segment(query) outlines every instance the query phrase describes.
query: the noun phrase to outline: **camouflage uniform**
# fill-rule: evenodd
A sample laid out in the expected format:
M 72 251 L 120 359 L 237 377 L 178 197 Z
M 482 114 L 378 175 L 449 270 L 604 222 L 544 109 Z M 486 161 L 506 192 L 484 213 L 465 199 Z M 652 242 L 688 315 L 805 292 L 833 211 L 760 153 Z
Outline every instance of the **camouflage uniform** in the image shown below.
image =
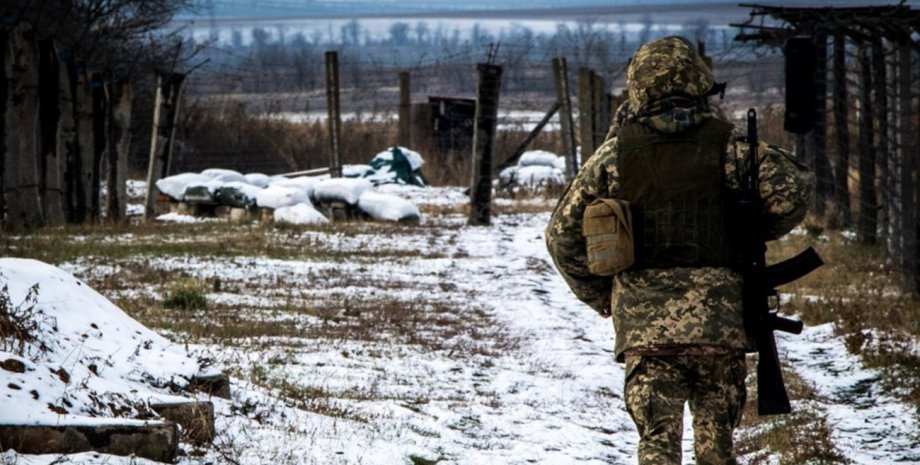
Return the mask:
M 729 267 L 683 267 L 628 270 L 611 278 L 593 275 L 588 271 L 581 223 L 585 207 L 597 198 L 618 198 L 619 188 L 617 131 L 627 123 L 637 122 L 667 134 L 691 131 L 710 118 L 724 118 L 705 100 L 714 83 L 711 73 L 686 39 L 672 37 L 651 42 L 639 48 L 627 71 L 628 101 L 619 108 L 607 140 L 586 162 L 557 205 L 546 231 L 547 246 L 556 266 L 576 296 L 604 317 L 612 316 L 616 337 L 615 354 L 618 361 L 627 363 L 626 403 L 640 433 L 640 464 L 679 464 L 683 406 L 687 400 L 694 414 L 697 464 L 734 464 L 730 434 L 739 420 L 745 397 L 744 390 L 745 366 L 743 353 L 754 347 L 744 330 L 741 300 L 741 276 Z M 785 234 L 803 219 L 812 194 L 813 175 L 784 150 L 761 143 L 760 190 L 767 209 L 768 238 L 773 239 Z M 728 145 L 724 168 L 726 187 L 733 192 L 739 191 L 740 168 L 748 145 L 734 137 Z

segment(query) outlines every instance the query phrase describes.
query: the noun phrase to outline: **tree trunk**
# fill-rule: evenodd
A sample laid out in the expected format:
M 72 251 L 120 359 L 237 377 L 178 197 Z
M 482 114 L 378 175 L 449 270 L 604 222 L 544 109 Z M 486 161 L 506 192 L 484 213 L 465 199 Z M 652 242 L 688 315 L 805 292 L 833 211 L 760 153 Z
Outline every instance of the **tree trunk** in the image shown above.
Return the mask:
M 20 23 L 10 31 L 7 45 L 5 65 L 8 82 L 8 102 L 5 116 L 6 120 L 5 142 L 7 151 L 4 167 L 4 182 L 7 204 L 7 228 L 14 231 L 26 231 L 40 227 L 43 223 L 42 200 L 40 190 L 41 183 L 38 148 L 39 116 L 38 92 L 39 82 L 39 56 L 33 30 L 25 23 Z
M 80 206 L 82 193 L 79 189 L 80 183 L 80 149 L 77 134 L 77 103 L 75 94 L 76 90 L 76 67 L 72 55 L 69 51 L 63 51 L 60 55 L 59 99 L 61 103 L 61 110 L 57 130 L 57 147 L 58 157 L 64 165 L 63 198 L 66 222 L 79 223 L 83 211 Z
M 127 185 L 127 165 L 131 139 L 130 129 L 133 98 L 133 90 L 130 83 L 115 84 L 110 87 L 107 117 L 109 130 L 108 138 L 107 189 L 108 195 L 106 205 L 107 216 L 111 222 L 122 222 L 126 219 Z
M 93 139 L 91 206 L 91 214 L 94 221 L 99 221 L 102 216 L 101 189 L 103 178 L 103 162 L 108 144 L 107 135 L 107 102 L 108 98 L 106 94 L 105 83 L 100 73 L 93 73 L 90 82 L 90 90 L 92 102 L 92 114 L 91 118 Z
M 909 39 L 899 44 L 899 74 L 898 81 L 900 89 L 899 94 L 899 134 L 900 182 L 902 249 L 900 256 L 906 277 L 905 281 L 908 291 L 916 292 L 917 266 L 917 250 L 915 201 L 914 197 L 916 188 L 913 178 L 915 166 L 915 159 L 912 140 L 911 122 L 912 48 Z
M 76 189 L 75 219 L 77 223 L 94 222 L 93 211 L 93 192 L 97 189 L 93 189 L 94 165 L 94 137 L 92 119 L 92 94 L 88 75 L 82 63 L 76 63 L 76 82 L 74 98 L 76 103 L 75 122 L 77 141 L 77 157 L 74 161 Z
M 840 227 L 848 227 L 851 222 L 850 198 L 848 185 L 850 152 L 850 136 L 848 122 L 848 106 L 846 58 L 846 38 L 841 32 L 834 36 L 833 59 L 833 75 L 834 79 L 833 94 L 833 107 L 837 149 L 836 153 L 834 181 L 834 199 L 835 211 Z
M 39 108 L 41 125 L 40 132 L 40 162 L 42 166 L 42 196 L 46 224 L 54 226 L 63 224 L 66 220 L 64 205 L 64 174 L 66 170 L 66 160 L 59 156 L 58 145 L 58 127 L 61 116 L 61 101 L 59 93 L 60 83 L 60 64 L 53 41 L 49 39 L 43 41 L 40 45 L 40 56 L 39 97 L 40 101 Z
M 871 78 L 872 74 L 869 45 L 864 43 L 859 45 L 859 63 L 860 67 L 859 90 L 859 113 L 858 117 L 859 125 L 859 206 L 858 239 L 862 244 L 875 244 L 877 237 L 877 219 L 878 205 L 875 186 L 876 178 L 876 157 L 874 145 L 871 92 L 872 88 Z

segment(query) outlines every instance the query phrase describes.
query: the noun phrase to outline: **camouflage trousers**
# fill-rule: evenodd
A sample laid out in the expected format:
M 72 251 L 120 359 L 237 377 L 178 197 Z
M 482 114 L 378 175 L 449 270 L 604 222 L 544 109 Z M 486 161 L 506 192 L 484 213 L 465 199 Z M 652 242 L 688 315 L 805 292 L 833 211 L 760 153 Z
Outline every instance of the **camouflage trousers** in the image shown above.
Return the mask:
M 625 402 L 629 413 L 636 424 L 640 437 L 638 456 L 638 465 L 680 465 L 684 405 L 688 401 L 693 418 L 695 464 L 700 465 L 735 465 L 732 434 L 739 423 L 746 398 L 745 378 L 747 370 L 743 353 L 723 355 L 626 356 Z

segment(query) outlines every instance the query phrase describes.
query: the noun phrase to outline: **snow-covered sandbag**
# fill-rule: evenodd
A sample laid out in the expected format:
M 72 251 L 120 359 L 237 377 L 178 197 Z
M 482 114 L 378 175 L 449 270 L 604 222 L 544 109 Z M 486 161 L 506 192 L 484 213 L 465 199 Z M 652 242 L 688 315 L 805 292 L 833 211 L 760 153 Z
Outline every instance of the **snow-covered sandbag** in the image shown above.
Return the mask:
M 522 167 L 535 166 L 542 166 L 555 167 L 560 157 L 550 152 L 538 150 L 524 152 L 519 159 L 518 165 Z
M 261 188 L 265 188 L 269 186 L 271 182 L 271 178 L 269 176 L 262 173 L 249 173 L 244 176 L 247 183 Z
M 374 174 L 376 172 L 372 166 L 364 164 L 347 164 L 342 166 L 342 176 L 349 178 L 361 178 L 369 176 Z
M 419 170 L 424 163 L 424 159 L 419 153 L 404 147 L 398 146 L 397 148 L 407 160 L 412 170 Z M 394 157 L 392 148 L 379 153 L 371 160 L 373 165 L 374 160 L 389 161 L 393 161 Z
M 311 204 L 305 203 L 299 203 L 291 206 L 287 206 L 275 209 L 273 213 L 274 221 L 277 223 L 296 224 L 295 225 L 327 223 L 328 219 L 314 208 Z
M 362 194 L 374 187 L 371 182 L 365 179 L 359 178 L 334 178 L 321 180 L 315 187 L 313 197 L 320 202 L 328 202 L 339 201 L 354 205 L 357 203 Z
M 302 189 L 308 197 L 312 198 L 315 186 L 320 180 L 320 178 L 305 176 L 290 178 L 281 177 L 273 178 L 271 182 L 271 186 L 281 186 Z
M 158 190 L 162 193 L 178 201 L 182 201 L 186 188 L 191 184 L 205 183 L 211 179 L 198 173 L 183 173 L 159 179 L 155 184 Z
M 233 170 L 225 169 L 212 168 L 202 171 L 201 175 L 223 182 L 248 182 L 245 176 L 238 172 Z
M 386 194 L 382 194 L 372 191 L 368 191 L 360 196 L 358 203 L 358 207 L 363 211 L 376 220 L 395 221 L 409 221 L 418 220 L 421 216 L 417 207 L 410 202 L 397 196 Z
M 242 182 L 230 182 L 224 184 L 218 189 L 214 195 L 215 200 L 220 204 L 233 207 L 244 208 L 256 205 L 256 198 L 263 189 L 255 185 Z
M 498 182 L 499 186 L 507 186 L 511 184 L 516 181 L 518 166 L 511 166 L 504 169 L 499 173 L 498 178 Z
M 559 156 L 554 164 L 555 168 L 559 170 L 564 173 L 566 169 L 566 158 L 561 156 Z
M 310 203 L 309 195 L 301 188 L 272 185 L 265 189 L 259 191 L 256 195 L 256 203 L 259 207 L 272 208 L 276 209 L 294 205 L 300 203 Z
M 531 187 L 554 185 L 560 185 L 564 184 L 564 180 L 563 173 L 559 170 L 550 166 L 532 165 L 518 168 L 516 175 L 516 181 L 519 185 Z
M 188 202 L 199 202 L 201 203 L 216 202 L 216 196 L 219 190 L 226 182 L 216 179 L 209 179 L 205 181 L 192 183 L 187 186 L 182 196 L 181 200 Z

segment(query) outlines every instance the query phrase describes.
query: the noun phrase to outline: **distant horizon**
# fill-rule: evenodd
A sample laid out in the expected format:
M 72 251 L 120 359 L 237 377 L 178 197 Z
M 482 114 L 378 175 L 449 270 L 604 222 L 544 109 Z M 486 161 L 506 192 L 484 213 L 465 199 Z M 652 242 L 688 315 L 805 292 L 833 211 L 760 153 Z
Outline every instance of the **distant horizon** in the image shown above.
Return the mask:
M 203 0 L 197 8 L 179 14 L 176 19 L 180 21 L 207 19 L 227 20 L 231 19 L 330 18 L 435 15 L 455 16 L 467 14 L 486 15 L 490 12 L 538 12 L 545 10 L 601 9 L 629 13 L 632 7 L 636 7 L 636 11 L 654 12 L 655 6 L 680 5 L 691 7 L 695 5 L 714 7 L 725 5 L 737 8 L 740 2 L 736 0 L 534 0 L 523 3 L 518 0 L 465 0 L 461 3 L 456 0 L 210 0 Z M 776 0 L 750 2 L 775 5 L 816 6 L 839 6 L 886 5 L 897 4 L 897 1 L 857 0 L 816 1 L 811 0 Z M 912 6 L 920 4 L 920 0 L 909 0 L 907 4 Z

